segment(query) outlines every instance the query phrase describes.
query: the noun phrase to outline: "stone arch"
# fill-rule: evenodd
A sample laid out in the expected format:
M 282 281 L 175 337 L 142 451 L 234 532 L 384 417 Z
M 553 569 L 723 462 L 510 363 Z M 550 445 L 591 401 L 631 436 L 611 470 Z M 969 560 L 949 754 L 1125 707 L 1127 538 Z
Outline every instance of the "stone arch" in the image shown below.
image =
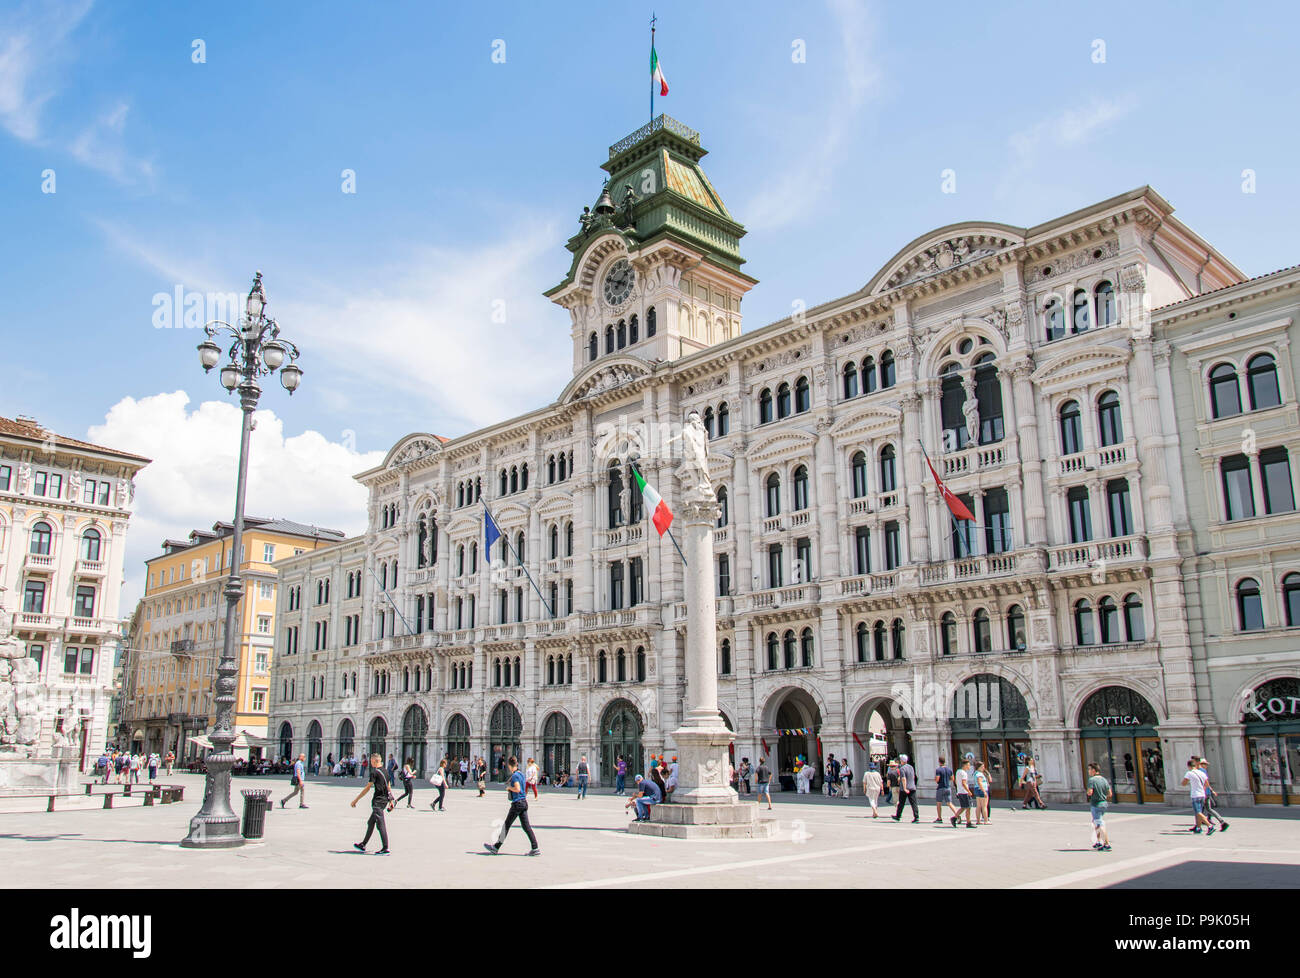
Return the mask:
M 1158 689 L 1153 688 L 1152 684 L 1126 676 L 1115 677 L 1111 676 L 1092 680 L 1075 690 L 1063 711 L 1063 719 L 1068 728 L 1078 728 L 1079 712 L 1086 701 L 1095 693 L 1102 689 L 1113 686 L 1126 686 L 1143 697 L 1151 706 L 1156 714 L 1158 725 L 1163 723 L 1169 718 L 1163 697 Z

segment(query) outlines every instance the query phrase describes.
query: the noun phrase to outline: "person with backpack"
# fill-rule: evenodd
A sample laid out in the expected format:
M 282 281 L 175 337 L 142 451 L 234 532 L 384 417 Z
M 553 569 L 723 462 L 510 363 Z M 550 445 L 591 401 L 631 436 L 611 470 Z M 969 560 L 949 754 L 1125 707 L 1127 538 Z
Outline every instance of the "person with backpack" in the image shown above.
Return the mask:
M 295 796 L 299 796 L 299 809 L 305 809 L 309 807 L 305 803 L 306 754 L 301 752 L 293 766 L 290 782 L 294 789 L 288 796 L 280 801 L 281 810 L 285 807 L 287 802 Z
M 149 756 L 148 761 L 149 781 L 156 781 L 158 769 L 160 763 L 160 759 L 157 752 L 152 752 Z
M 850 797 L 853 774 L 848 758 L 846 757 L 843 762 L 840 772 L 840 790 L 839 795 L 846 799 Z
M 824 784 L 827 795 L 833 797 L 837 791 L 839 778 L 840 762 L 836 760 L 835 756 L 832 752 L 827 759 L 824 774 Z
M 1090 762 L 1088 766 L 1089 778 L 1087 784 L 1086 796 L 1089 804 L 1093 830 L 1093 849 L 1100 851 L 1112 851 L 1104 821 L 1109 801 L 1113 796 L 1110 784 L 1101 774 L 1099 764 Z
M 401 774 L 404 787 L 404 794 L 400 800 L 405 800 L 407 808 L 412 808 L 414 782 L 416 775 L 413 758 L 408 757 L 402 769 Z
M 485 796 L 487 773 L 487 764 L 484 758 L 479 756 L 476 767 L 476 784 L 480 798 Z
M 510 807 L 499 837 L 495 843 L 484 843 L 484 847 L 491 855 L 497 855 L 513 823 L 518 820 L 532 845 L 528 856 L 540 856 L 540 850 L 528 817 L 528 804 L 526 796 L 526 783 L 523 773 L 518 770 L 518 759 L 513 755 L 508 758 L 507 767 L 509 772 L 507 780 L 507 792 L 510 799 Z
M 576 797 L 577 801 L 585 798 L 587 792 L 590 774 L 590 770 L 586 755 L 582 755 L 576 770 L 578 786 L 578 791 Z
M 431 805 L 431 810 L 438 811 L 445 811 L 443 805 L 447 781 L 447 777 L 446 760 L 440 762 L 438 769 L 430 776 L 430 783 L 438 792 L 438 796 Z
M 750 780 L 752 775 L 752 771 L 748 757 L 742 757 L 739 773 L 739 780 L 742 792 L 747 795 L 750 793 Z
M 382 769 L 383 759 L 381 754 L 373 753 L 370 759 L 370 777 L 365 787 L 351 803 L 351 807 L 355 807 L 360 800 L 373 790 L 374 794 L 371 801 L 372 808 L 365 835 L 362 841 L 354 844 L 354 848 L 364 853 L 374 830 L 378 827 L 382 848 L 375 854 L 389 854 L 389 842 L 386 828 L 385 813 L 392 810 L 394 803 L 388 779 Z

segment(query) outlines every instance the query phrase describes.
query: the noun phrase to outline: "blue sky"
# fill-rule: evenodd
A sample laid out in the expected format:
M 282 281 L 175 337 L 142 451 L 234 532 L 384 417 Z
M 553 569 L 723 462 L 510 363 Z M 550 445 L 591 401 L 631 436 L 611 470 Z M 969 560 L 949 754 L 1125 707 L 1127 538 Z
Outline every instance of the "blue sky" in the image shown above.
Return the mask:
M 249 509 L 359 529 L 361 500 L 346 479 L 412 429 L 453 436 L 550 401 L 569 378 L 568 316 L 539 294 L 563 276 L 578 212 L 598 194 L 607 147 L 648 119 L 648 5 L 398 3 L 234 4 L 78 2 L 9 3 L 0 14 L 0 283 L 8 298 L 0 415 L 30 414 L 58 432 L 104 439 L 155 458 L 137 501 L 148 553 L 165 534 L 228 516 L 234 413 L 218 385 L 196 367 L 197 330 L 153 328 L 155 294 L 246 291 L 254 269 L 263 270 L 272 312 L 304 351 L 305 383 L 292 401 L 276 386 L 264 399 L 268 420 L 254 442 L 269 466 L 254 484 Z M 1251 275 L 1299 262 L 1300 178 L 1293 57 L 1298 15 L 1287 5 L 1064 4 L 656 3 L 659 55 L 672 91 L 656 105 L 702 133 L 710 179 L 749 233 L 741 245 L 758 284 L 745 303 L 748 329 L 860 287 L 905 243 L 936 226 L 972 218 L 1031 225 L 1148 182 L 1175 205 L 1179 216 Z M 298 494 L 290 485 L 309 461 L 328 489 Z M 941 193 L 941 171 L 956 171 L 957 193 Z M 1255 170 L 1258 191 L 1242 194 L 1242 170 Z M 341 192 L 343 169 L 356 171 L 356 194 Z M 55 171 L 55 193 L 42 193 L 43 171 Z M 203 40 L 206 63 L 192 62 L 193 40 Z M 505 302 L 506 323 L 492 323 L 493 303 Z M 495 40 L 505 41 L 505 63 L 492 61 Z

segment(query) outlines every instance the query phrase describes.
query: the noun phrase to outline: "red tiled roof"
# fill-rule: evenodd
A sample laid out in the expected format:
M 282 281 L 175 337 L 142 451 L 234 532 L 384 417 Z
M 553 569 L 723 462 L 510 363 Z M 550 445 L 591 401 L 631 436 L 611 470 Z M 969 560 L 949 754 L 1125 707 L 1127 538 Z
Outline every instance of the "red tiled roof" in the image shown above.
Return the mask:
M 56 447 L 91 450 L 148 464 L 151 459 L 61 435 L 54 434 L 44 429 L 36 422 L 26 418 L 12 419 L 0 417 L 0 436 L 16 437 L 38 442 L 43 442 L 52 436 Z
M 1185 303 L 1190 303 L 1218 293 L 1260 281 L 1278 275 L 1300 269 L 1300 264 L 1297 264 L 1253 277 L 1215 289 L 1204 292 L 1152 309 L 1152 313 L 1163 311 Z

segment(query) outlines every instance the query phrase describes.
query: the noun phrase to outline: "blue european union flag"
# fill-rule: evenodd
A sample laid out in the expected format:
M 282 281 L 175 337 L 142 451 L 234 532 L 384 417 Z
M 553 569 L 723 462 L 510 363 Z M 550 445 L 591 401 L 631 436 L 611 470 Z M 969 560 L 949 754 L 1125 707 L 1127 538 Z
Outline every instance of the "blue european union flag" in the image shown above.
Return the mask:
M 484 524 L 485 542 L 485 563 L 490 564 L 493 545 L 502 535 L 491 514 L 484 502 L 485 520 Z

